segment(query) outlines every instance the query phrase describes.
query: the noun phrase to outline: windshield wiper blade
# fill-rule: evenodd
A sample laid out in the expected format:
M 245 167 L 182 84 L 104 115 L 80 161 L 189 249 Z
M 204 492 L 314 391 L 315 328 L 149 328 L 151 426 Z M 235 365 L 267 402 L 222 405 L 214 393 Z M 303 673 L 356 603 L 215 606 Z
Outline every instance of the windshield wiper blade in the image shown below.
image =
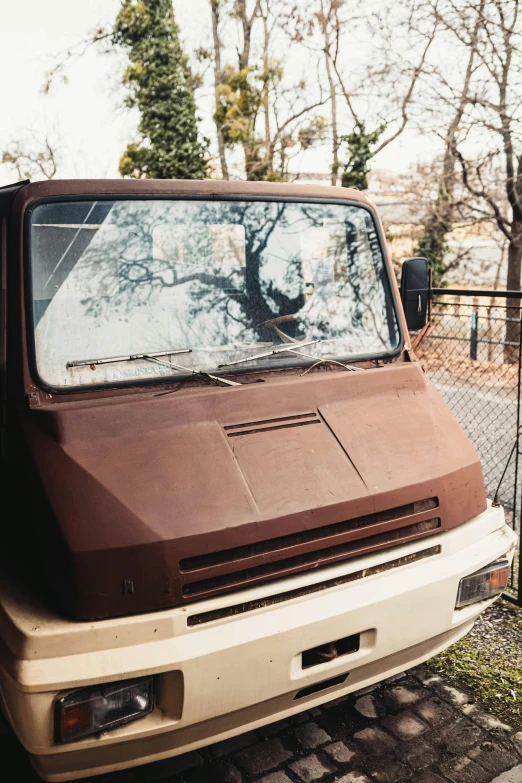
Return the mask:
M 84 366 L 98 365 L 143 359 L 147 359 L 149 357 L 156 357 L 190 353 L 193 349 L 181 349 L 149 353 L 127 355 L 123 356 L 71 361 L 67 362 L 66 367 L 69 368 Z
M 235 386 L 244 385 L 236 381 L 233 381 L 219 377 L 205 371 L 188 368 L 184 366 L 165 361 L 149 354 L 143 356 L 144 359 L 160 365 L 167 366 L 171 368 L 197 376 L 207 377 L 213 381 L 229 386 Z
M 257 354 L 231 362 L 218 365 L 219 368 L 231 366 L 246 362 L 249 362 L 258 359 L 285 352 L 296 353 L 297 348 L 308 346 L 323 341 L 319 339 L 310 341 L 297 343 L 291 343 L 287 345 L 277 347 L 270 351 Z

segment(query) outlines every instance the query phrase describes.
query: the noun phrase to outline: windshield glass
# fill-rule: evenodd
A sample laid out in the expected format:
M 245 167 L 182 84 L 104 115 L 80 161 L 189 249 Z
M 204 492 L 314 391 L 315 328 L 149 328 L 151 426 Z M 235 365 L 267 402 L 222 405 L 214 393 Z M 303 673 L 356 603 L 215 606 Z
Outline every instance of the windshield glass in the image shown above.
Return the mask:
M 67 366 L 73 361 L 192 349 L 178 360 L 183 366 L 206 372 L 291 342 L 308 356 L 341 360 L 388 353 L 397 348 L 399 340 L 397 321 L 378 237 L 370 212 L 361 207 L 340 204 L 272 201 L 146 200 L 46 203 L 34 208 L 31 218 L 31 265 L 37 369 L 43 381 L 54 388 L 152 379 L 180 373 L 164 364 L 153 363 L 144 358 L 97 365 Z M 282 351 L 237 366 L 237 371 L 246 372 L 261 368 L 311 364 L 311 358 Z M 300 349 L 297 342 L 319 341 Z

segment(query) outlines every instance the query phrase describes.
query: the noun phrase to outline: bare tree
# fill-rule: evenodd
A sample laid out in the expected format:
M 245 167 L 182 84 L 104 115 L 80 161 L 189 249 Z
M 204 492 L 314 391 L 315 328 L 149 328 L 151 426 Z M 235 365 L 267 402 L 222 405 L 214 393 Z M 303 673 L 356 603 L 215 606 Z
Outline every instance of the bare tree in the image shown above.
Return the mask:
M 445 275 L 455 264 L 455 259 L 449 262 L 446 260 L 447 246 L 446 236 L 451 230 L 457 211 L 467 211 L 468 200 L 463 193 L 458 205 L 455 201 L 457 150 L 464 114 L 470 101 L 472 81 L 477 59 L 477 51 L 481 37 L 486 0 L 482 0 L 463 18 L 455 13 L 453 3 L 446 6 L 440 2 L 434 4 L 428 3 L 435 22 L 441 29 L 450 33 L 450 40 L 456 38 L 455 45 L 465 48 L 465 68 L 462 79 L 459 85 L 460 69 L 454 69 L 457 78 L 445 74 L 438 68 L 434 68 L 430 74 L 428 82 L 432 88 L 431 101 L 437 100 L 440 106 L 441 97 L 448 105 L 448 125 L 436 130 L 443 137 L 444 147 L 437 191 L 437 198 L 431 202 L 430 209 L 425 221 L 425 231 L 415 250 L 416 254 L 427 257 L 431 264 L 435 286 L 441 284 Z M 442 114 L 439 109 L 437 123 Z
M 46 135 L 42 143 L 35 139 L 23 139 L 14 141 L 1 151 L 0 163 L 13 167 L 20 180 L 37 178 L 52 179 L 56 176 L 58 164 L 58 156 L 57 149 Z
M 248 170 L 252 153 L 252 137 L 258 110 L 258 89 L 252 85 L 251 58 L 253 29 L 257 19 L 261 18 L 261 0 L 209 0 L 211 14 L 213 49 L 211 53 L 203 47 L 198 50 L 199 59 L 212 58 L 214 67 L 214 96 L 215 108 L 213 118 L 215 123 L 220 165 L 223 178 L 228 180 L 229 174 L 226 152 L 227 147 L 238 141 L 242 144 L 245 156 L 245 166 Z M 237 66 L 223 63 L 224 48 L 222 37 L 224 24 L 229 23 L 224 34 L 232 35 L 230 23 L 231 19 L 235 22 L 238 35 L 237 54 Z M 266 18 L 265 25 L 265 39 L 266 37 Z
M 354 21 L 353 14 L 347 14 L 348 5 L 346 0 L 314 0 L 309 5 L 291 4 L 283 15 L 285 27 L 292 41 L 301 45 L 306 49 L 317 54 L 322 61 L 324 69 L 323 75 L 326 83 L 325 88 L 329 98 L 331 143 L 331 158 L 330 169 L 332 186 L 337 184 L 341 165 L 339 157 L 340 140 L 338 106 L 338 86 L 336 76 L 336 69 L 340 52 L 341 35 L 345 26 Z M 350 5 L 356 6 L 360 0 L 355 0 Z
M 259 146 L 255 138 L 255 127 L 260 104 L 259 89 L 252 89 L 249 80 L 251 64 L 252 33 L 255 22 L 259 16 L 261 0 L 252 0 L 252 4 L 245 0 L 234 0 L 233 16 L 238 19 L 241 32 L 241 43 L 238 49 L 238 68 L 237 77 L 234 82 L 234 75 L 230 73 L 229 83 L 235 87 L 238 94 L 235 110 L 239 109 L 243 115 L 245 130 L 242 140 L 245 157 L 245 168 L 248 179 L 262 178 L 262 167 L 259 160 Z
M 339 141 L 337 99 L 337 88 L 334 71 L 337 66 L 340 39 L 341 23 L 339 12 L 343 4 L 337 0 L 318 0 L 319 6 L 317 17 L 323 40 L 323 50 L 330 101 L 332 138 L 331 185 L 337 185 L 340 164 L 339 159 Z
M 68 71 L 71 66 L 85 55 L 88 50 L 95 46 L 102 46 L 104 51 L 110 51 L 112 43 L 113 32 L 111 28 L 101 26 L 97 26 L 88 31 L 87 35 L 65 51 L 57 54 L 51 67 L 45 74 L 45 78 L 42 87 L 42 92 L 47 95 L 56 81 L 60 81 L 66 85 L 68 82 Z
M 219 95 L 220 87 L 223 82 L 222 57 L 222 42 L 220 36 L 220 27 L 222 4 L 222 0 L 210 0 L 212 20 L 213 49 L 214 65 L 214 88 L 215 104 L 217 108 L 219 101 Z M 229 179 L 228 162 L 227 164 L 225 141 L 223 130 L 215 114 L 216 131 L 221 171 L 223 179 Z
M 422 0 L 408 0 L 397 9 L 398 4 L 388 0 L 379 5 L 376 12 L 370 14 L 361 0 L 316 0 L 313 4 L 295 6 L 289 16 L 296 40 L 306 47 L 321 53 L 324 64 L 324 76 L 329 97 L 332 146 L 331 183 L 337 184 L 341 167 L 346 172 L 354 162 L 357 172 L 353 183 L 343 175 L 342 184 L 349 186 L 366 187 L 366 174 L 369 161 L 401 135 L 409 123 L 417 86 L 426 68 L 428 54 L 436 38 L 437 21 L 422 9 Z M 371 41 L 371 57 L 355 65 L 342 56 L 354 45 L 364 41 Z M 340 153 L 343 142 L 348 146 L 349 160 L 342 164 Z
M 262 57 L 264 78 L 263 82 L 262 99 L 262 103 L 264 118 L 264 125 L 265 145 L 268 150 L 271 145 L 271 121 L 269 99 L 270 101 L 269 79 L 267 78 L 270 68 L 270 43 L 275 23 L 274 17 L 271 18 L 272 4 L 271 0 L 264 0 L 260 7 L 260 15 L 263 25 L 263 50 Z
M 417 86 L 426 68 L 428 54 L 435 41 L 439 24 L 436 13 L 438 0 L 434 0 L 434 15 L 429 19 L 416 0 L 408 0 L 398 15 L 393 3 L 385 3 L 370 24 L 372 40 L 372 57 L 376 61 L 365 65 L 358 84 L 353 84 L 353 79 L 346 75 L 346 68 L 341 68 L 338 56 L 330 57 L 346 107 L 356 127 L 365 129 L 374 114 L 373 124 L 381 140 L 370 151 L 373 158 L 401 135 L 409 123 Z M 334 28 L 335 42 L 333 51 L 338 52 L 342 44 L 343 24 L 336 24 Z M 365 114 L 357 107 L 361 94 L 364 98 Z M 379 107 L 377 112 L 371 111 L 371 103 Z
M 455 153 L 459 163 L 461 180 L 470 197 L 470 207 L 475 214 L 486 216 L 495 221 L 508 243 L 507 289 L 520 291 L 522 258 L 522 117 L 520 101 L 522 86 L 522 30 L 518 0 L 487 0 L 481 8 L 482 14 L 474 67 L 469 89 L 468 109 L 464 112 L 462 140 L 456 144 Z M 508 300 L 504 358 L 511 363 L 518 360 L 520 333 L 519 300 Z M 453 0 L 452 7 L 460 26 L 455 25 L 454 32 L 461 45 L 469 47 L 470 42 L 459 33 L 477 5 L 470 0 Z
M 229 62 L 221 67 L 221 82 L 216 92 L 215 122 L 222 132 L 224 144 L 230 147 L 239 145 L 243 148 L 246 178 L 252 180 L 281 180 L 288 178 L 288 169 L 292 158 L 324 136 L 325 128 L 323 119 L 313 115 L 313 111 L 325 102 L 320 90 L 310 89 L 309 79 L 288 79 L 281 54 L 282 46 L 289 45 L 281 23 L 290 6 L 290 0 L 240 0 L 236 0 L 229 15 L 229 24 L 235 22 L 238 40 L 237 53 L 237 66 Z
M 253 4 L 249 7 L 248 0 L 235 0 L 234 9 L 234 14 L 239 19 L 242 30 L 242 48 L 238 51 L 239 67 L 242 70 L 249 67 L 250 60 L 252 33 L 253 28 L 256 18 L 259 16 L 261 0 L 253 0 Z

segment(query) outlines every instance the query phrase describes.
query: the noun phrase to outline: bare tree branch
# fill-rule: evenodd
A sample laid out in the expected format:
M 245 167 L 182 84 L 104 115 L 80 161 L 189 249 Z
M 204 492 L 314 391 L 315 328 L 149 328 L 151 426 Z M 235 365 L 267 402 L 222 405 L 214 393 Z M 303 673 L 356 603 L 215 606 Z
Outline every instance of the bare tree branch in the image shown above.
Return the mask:
M 495 220 L 500 231 L 509 239 L 511 239 L 511 233 L 509 229 L 510 221 L 502 215 L 500 208 L 494 199 L 485 191 L 483 187 L 479 188 L 475 188 L 471 183 L 466 162 L 461 152 L 457 149 L 456 154 L 461 166 L 463 183 L 469 192 L 474 196 L 485 201 L 491 208 L 491 215 Z
M 31 179 L 43 177 L 45 179 L 53 179 L 57 173 L 58 163 L 58 155 L 56 147 L 46 135 L 42 143 L 34 138 L 17 140 L 8 145 L 0 154 L 0 162 L 5 165 L 11 165 L 17 173 L 19 179 Z
M 379 146 L 374 150 L 374 156 L 402 134 L 409 120 L 408 112 L 408 108 L 412 99 L 417 82 L 423 70 L 428 52 L 434 42 L 438 26 L 438 21 L 436 18 L 432 31 L 428 36 L 426 43 L 422 51 L 420 59 L 413 72 L 409 86 L 401 102 L 401 110 L 402 120 L 398 129 L 387 138 L 383 140 Z

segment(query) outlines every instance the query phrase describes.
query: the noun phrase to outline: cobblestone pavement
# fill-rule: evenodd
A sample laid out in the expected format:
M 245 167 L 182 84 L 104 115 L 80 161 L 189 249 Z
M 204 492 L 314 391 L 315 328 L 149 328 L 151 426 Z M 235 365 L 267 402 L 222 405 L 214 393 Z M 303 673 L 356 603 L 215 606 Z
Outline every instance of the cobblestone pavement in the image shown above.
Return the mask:
M 444 679 L 421 666 L 376 685 L 279 722 L 187 754 L 122 772 L 89 779 L 93 783 L 315 783 L 403 783 L 522 783 L 522 732 L 517 732 L 475 704 L 471 695 L 449 685 Z M 39 780 L 31 770 L 21 749 L 5 729 L 0 741 L 3 769 L 12 771 L 9 778 L 0 778 L 7 783 L 35 783 Z

